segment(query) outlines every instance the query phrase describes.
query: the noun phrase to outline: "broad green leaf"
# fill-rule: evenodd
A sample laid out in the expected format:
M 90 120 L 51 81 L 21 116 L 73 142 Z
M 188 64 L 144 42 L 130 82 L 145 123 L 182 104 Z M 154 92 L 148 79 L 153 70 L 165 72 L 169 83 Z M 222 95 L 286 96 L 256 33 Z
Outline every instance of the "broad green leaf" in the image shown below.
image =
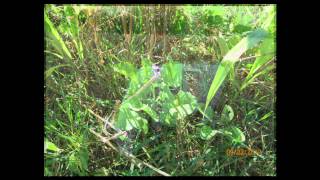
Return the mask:
M 204 110 L 205 112 L 209 104 L 215 95 L 217 91 L 222 84 L 224 80 L 228 74 L 229 71 L 231 66 L 229 64 L 225 63 L 221 63 L 219 66 L 215 76 L 210 87 L 207 97 L 206 101 L 205 110 Z
M 177 114 L 177 118 L 182 119 L 186 117 L 188 115 L 192 114 L 194 109 L 196 109 L 192 106 L 190 105 L 192 104 L 185 104 L 183 105 L 174 107 L 169 110 L 169 111 L 171 115 L 176 116 Z
M 166 84 L 169 86 L 180 87 L 182 82 L 182 75 L 183 65 L 179 63 L 175 63 L 171 61 L 170 62 L 162 66 L 161 75 L 161 76 Z
M 142 118 L 141 118 L 139 122 L 139 126 L 140 130 L 142 130 L 143 133 L 146 134 L 148 133 L 148 121 L 146 119 Z
M 126 141 L 130 139 L 128 137 L 124 135 L 120 135 L 118 138 L 122 141 Z
M 130 117 L 127 119 L 128 123 L 132 125 L 135 128 L 139 130 L 141 130 L 146 134 L 148 131 L 148 121 L 140 116 L 139 115 L 139 114 L 133 111 L 130 111 L 131 114 L 127 117 Z
M 238 143 L 243 143 L 245 140 L 245 136 L 242 131 L 238 128 L 236 127 L 232 127 L 231 130 L 233 141 L 233 142 Z
M 158 122 L 159 120 L 159 118 L 156 112 L 151 109 L 151 107 L 145 104 L 141 104 L 141 106 L 134 106 L 130 103 L 129 105 L 128 103 L 129 108 L 132 110 L 137 112 L 142 111 L 146 112 L 154 121 Z
M 232 106 L 226 105 L 225 105 L 222 113 L 222 117 L 227 120 L 230 121 L 232 120 L 234 116 L 234 112 L 232 108 L 230 107 Z
M 223 60 L 224 61 L 232 62 L 233 63 L 239 60 L 240 56 L 249 49 L 253 48 L 255 46 L 268 35 L 266 31 L 262 29 L 257 29 L 259 30 L 252 31 L 227 53 Z
M 80 29 L 78 25 L 78 15 L 73 7 L 69 5 L 68 5 L 64 7 L 64 11 L 67 19 L 68 26 L 67 30 L 68 29 L 73 39 L 76 44 L 77 49 L 79 48 L 81 43 L 79 40 L 77 43 L 77 38 L 79 37 L 79 33 Z
M 262 65 L 266 63 L 274 56 L 275 50 L 275 39 L 272 37 L 264 40 L 257 54 L 255 55 L 259 56 L 255 61 L 253 65 L 250 70 L 249 74 L 248 75 L 249 77 L 259 69 Z
M 114 66 L 114 70 L 117 72 L 122 74 L 128 78 L 130 78 L 132 80 L 136 82 L 138 82 L 137 74 L 137 70 L 135 66 L 133 64 L 126 62 L 122 62 L 120 63 L 119 63 L 115 65 Z
M 172 115 L 168 113 L 167 112 L 167 111 L 163 112 L 160 112 L 160 121 L 164 123 L 169 126 L 174 126 L 176 123 L 176 118 L 172 118 Z
M 175 105 L 190 104 L 195 107 L 197 102 L 196 98 L 189 92 L 185 92 L 180 90 L 176 96 L 176 100 L 175 98 L 174 103 Z
M 130 123 L 129 121 L 130 115 L 131 112 L 129 108 L 123 105 L 122 105 L 119 110 L 118 118 L 117 119 L 115 123 L 115 127 L 119 128 L 119 129 L 127 131 L 127 130 L 131 130 L 133 127 Z
M 265 38 L 267 34 L 264 30 L 258 29 L 248 34 L 248 36 L 244 38 L 226 54 L 219 66 L 215 76 L 210 87 L 207 97 L 206 101 L 205 110 L 215 95 L 217 91 L 222 84 L 229 72 L 234 63 L 239 60 L 240 56 L 246 51 L 251 48 L 252 48 L 258 44 L 261 40 Z
M 131 99 L 124 102 L 123 101 L 123 106 L 126 106 L 131 109 L 135 111 L 141 111 L 143 106 L 143 105 L 140 98 L 131 98 Z
M 180 92 L 176 95 L 176 99 L 173 102 L 173 107 L 171 107 L 169 111 L 171 115 L 180 119 L 182 119 L 188 115 L 192 114 L 196 107 L 197 107 L 197 103 L 196 99 L 191 93 L 182 91 L 178 91 Z
M 140 84 L 144 84 L 145 83 L 149 80 L 150 80 L 153 75 L 152 68 L 152 62 L 150 60 L 146 59 L 142 60 L 143 67 L 141 67 L 138 73 L 138 76 Z
M 169 113 L 170 111 L 170 109 L 174 107 L 174 103 L 175 97 L 170 91 L 168 86 L 165 86 L 160 92 L 159 97 L 160 101 L 164 102 L 163 103 L 162 110 L 160 113 L 160 122 L 163 122 L 170 126 L 172 126 L 175 124 L 176 120 L 177 119 L 171 117 L 173 116 Z
M 162 83 L 162 87 L 159 95 L 159 99 L 162 101 L 167 102 L 169 99 L 169 101 L 173 101 L 175 98 L 173 94 L 171 92 L 168 86 L 164 83 Z
M 159 120 L 159 118 L 156 112 L 151 109 L 150 106 L 149 106 L 145 104 L 144 104 L 142 108 L 142 110 L 146 112 L 154 121 L 158 122 Z
M 44 145 L 45 152 L 47 152 L 47 150 L 53 151 L 56 152 L 60 152 L 61 149 L 57 147 L 54 143 L 51 142 L 46 139 Z
M 200 131 L 200 137 L 204 140 L 208 140 L 210 139 L 218 133 L 218 132 L 217 130 L 213 130 L 211 127 L 207 126 L 203 126 Z
M 132 110 L 131 111 L 127 104 L 127 107 L 126 105 L 122 105 L 120 108 L 118 117 L 115 123 L 115 126 L 120 129 L 126 131 L 130 130 L 133 128 L 137 128 L 135 129 L 141 130 L 145 133 L 149 132 L 148 131 L 148 121 L 140 116 L 139 115 L 138 113 Z

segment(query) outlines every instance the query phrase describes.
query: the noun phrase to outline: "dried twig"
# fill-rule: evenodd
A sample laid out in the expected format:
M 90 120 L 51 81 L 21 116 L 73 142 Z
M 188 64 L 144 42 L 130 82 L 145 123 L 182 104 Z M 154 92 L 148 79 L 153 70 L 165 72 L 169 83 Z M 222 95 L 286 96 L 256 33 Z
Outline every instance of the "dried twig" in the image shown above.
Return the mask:
M 124 132 L 120 132 L 115 134 L 111 137 L 107 139 L 108 141 L 114 139 L 115 139 L 120 136 L 126 134 L 125 130 Z
M 107 124 L 116 131 L 119 132 L 124 132 L 115 127 L 109 122 L 100 116 L 95 113 L 90 109 L 88 109 L 89 112 L 101 121 Z
M 90 131 L 98 137 L 99 137 L 101 141 L 105 143 L 109 146 L 114 150 L 122 154 L 128 158 L 135 164 L 138 166 L 141 164 L 145 165 L 146 166 L 160 174 L 164 176 L 170 176 L 169 174 L 143 161 L 137 158 L 126 150 L 124 149 L 119 149 L 114 146 L 108 139 L 102 136 L 98 133 L 91 129 L 89 129 Z
M 162 175 L 166 176 L 170 176 L 168 173 L 164 172 L 145 162 L 137 158 L 126 150 L 124 149 L 119 150 L 119 149 L 114 146 L 110 141 L 110 140 L 115 138 L 119 136 L 124 133 L 126 132 L 124 131 L 122 131 L 115 127 L 110 123 L 106 120 L 95 113 L 90 109 L 88 109 L 88 111 L 100 120 L 106 123 L 112 128 L 118 132 L 117 134 L 116 134 L 112 137 L 108 139 L 107 138 L 102 136 L 98 133 L 91 129 L 89 129 L 93 134 L 100 138 L 101 141 L 105 143 L 114 150 L 122 154 L 123 154 L 131 160 L 136 164 L 142 164 L 148 167 Z

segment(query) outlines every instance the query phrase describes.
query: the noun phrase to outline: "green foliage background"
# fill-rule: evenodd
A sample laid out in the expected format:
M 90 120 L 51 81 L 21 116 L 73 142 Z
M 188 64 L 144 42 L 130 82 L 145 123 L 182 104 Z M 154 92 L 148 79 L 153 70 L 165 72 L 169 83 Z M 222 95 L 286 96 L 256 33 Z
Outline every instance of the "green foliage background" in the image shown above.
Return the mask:
M 44 9 L 45 53 L 45 104 L 44 175 L 49 176 L 106 176 L 110 175 L 129 176 L 152 176 L 160 174 L 145 166 L 141 167 L 109 148 L 88 130 L 93 129 L 101 133 L 103 125 L 87 110 L 92 110 L 101 117 L 112 118 L 119 129 L 126 131 L 135 130 L 137 135 L 130 141 L 133 155 L 171 175 L 242 176 L 260 175 L 274 176 L 276 159 L 275 138 L 275 105 L 276 29 L 276 7 L 272 5 L 263 6 L 253 5 L 249 6 L 241 5 L 192 5 L 170 6 L 161 5 L 149 6 L 142 5 L 136 6 L 53 5 L 47 4 Z M 199 101 L 195 93 L 182 90 L 183 72 L 184 65 L 203 62 L 217 64 L 219 68 L 207 88 L 208 92 L 205 104 Z M 262 152 L 251 156 L 227 156 L 226 152 L 229 148 L 258 149 Z M 153 75 L 152 68 L 153 63 L 161 66 L 161 74 L 160 78 L 148 84 Z M 220 87 L 222 92 L 218 106 L 212 109 L 209 105 Z M 157 121 L 162 125 L 160 131 L 152 127 Z M 201 87 L 194 86 L 194 91 Z M 173 89 L 179 89 L 174 94 Z M 138 92 L 137 96 L 129 98 Z

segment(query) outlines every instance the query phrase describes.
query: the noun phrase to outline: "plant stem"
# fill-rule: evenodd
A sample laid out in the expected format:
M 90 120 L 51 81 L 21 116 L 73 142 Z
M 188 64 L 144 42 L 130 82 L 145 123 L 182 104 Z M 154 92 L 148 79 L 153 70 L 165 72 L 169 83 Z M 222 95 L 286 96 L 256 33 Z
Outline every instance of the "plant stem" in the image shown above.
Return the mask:
M 105 143 L 114 150 L 119 153 L 122 154 L 132 161 L 132 162 L 138 166 L 142 164 L 146 166 L 160 174 L 164 176 L 169 176 L 171 175 L 153 166 L 148 163 L 141 160 L 135 157 L 135 156 L 124 149 L 119 149 L 114 146 L 110 141 L 93 130 L 91 129 L 89 129 L 91 133 L 92 133 L 98 137 L 99 137 L 102 142 Z

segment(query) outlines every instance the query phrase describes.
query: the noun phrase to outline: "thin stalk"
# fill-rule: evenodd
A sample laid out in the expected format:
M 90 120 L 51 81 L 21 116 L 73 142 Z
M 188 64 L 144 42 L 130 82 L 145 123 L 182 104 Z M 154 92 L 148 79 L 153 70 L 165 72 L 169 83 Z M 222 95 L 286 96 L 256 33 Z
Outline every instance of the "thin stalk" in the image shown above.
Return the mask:
M 114 146 L 110 141 L 93 130 L 91 129 L 89 129 L 91 133 L 92 133 L 98 137 L 99 137 L 102 142 L 106 144 L 114 150 L 125 156 L 135 164 L 138 166 L 140 166 L 142 164 L 146 166 L 160 174 L 164 176 L 169 176 L 171 175 L 151 165 L 150 164 L 139 159 L 132 154 L 127 151 L 128 150 L 123 149 L 119 149 Z
M 166 55 L 165 57 L 166 53 L 166 49 L 167 39 L 166 35 L 167 25 L 167 18 L 166 11 L 166 7 L 164 4 L 164 26 L 163 33 L 164 39 L 163 37 L 164 41 L 162 42 L 164 42 L 163 51 L 163 59 L 165 63 L 166 60 Z
M 128 101 L 135 97 L 136 97 L 140 94 L 146 89 L 150 86 L 151 86 L 153 82 L 154 82 L 159 78 L 155 76 L 153 76 L 150 80 L 143 85 L 140 89 L 136 91 L 136 93 L 129 97 L 124 101 Z

